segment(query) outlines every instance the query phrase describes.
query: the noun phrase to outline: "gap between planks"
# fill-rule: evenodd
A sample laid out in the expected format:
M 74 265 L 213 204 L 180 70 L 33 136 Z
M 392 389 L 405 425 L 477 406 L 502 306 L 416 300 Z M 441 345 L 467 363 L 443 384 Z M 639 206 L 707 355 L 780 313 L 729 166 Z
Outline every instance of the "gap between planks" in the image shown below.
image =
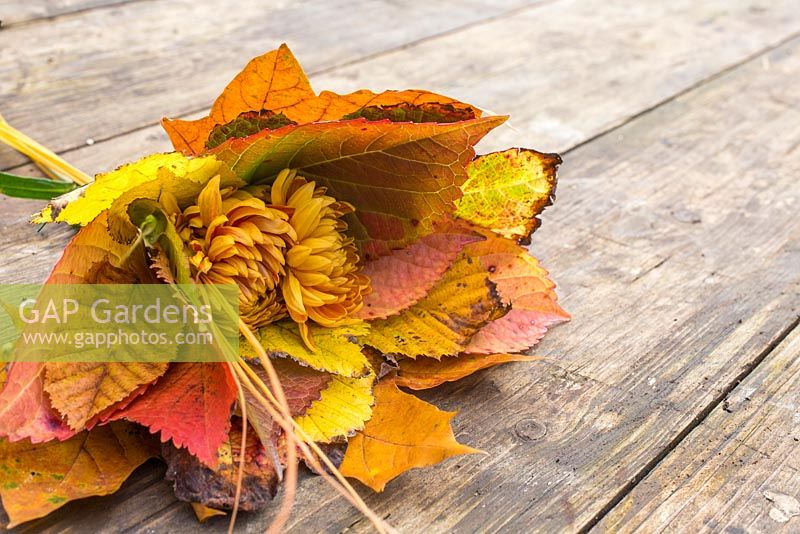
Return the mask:
M 723 403 L 726 399 L 739 385 L 743 381 L 757 369 L 764 361 L 800 324 L 800 316 L 798 316 L 779 333 L 752 361 L 747 364 L 742 372 L 738 375 L 714 398 L 697 415 L 688 425 L 675 436 L 662 451 L 636 473 L 632 478 L 598 513 L 595 517 L 577 531 L 581 534 L 587 534 L 595 527 L 646 477 L 698 427 L 706 420 L 713 411 Z
M 721 77 L 749 63 L 759 59 L 771 52 L 786 45 L 796 39 L 800 38 L 800 31 L 796 31 L 776 43 L 767 46 L 729 65 L 718 71 L 699 80 L 677 92 L 632 115 L 619 123 L 609 127 L 603 131 L 574 144 L 560 153 L 562 157 L 598 139 L 616 131 L 630 123 L 654 111 L 658 108 L 708 84 Z M 614 241 L 619 245 L 628 246 L 627 244 Z M 602 236 L 595 236 L 604 239 L 609 239 Z

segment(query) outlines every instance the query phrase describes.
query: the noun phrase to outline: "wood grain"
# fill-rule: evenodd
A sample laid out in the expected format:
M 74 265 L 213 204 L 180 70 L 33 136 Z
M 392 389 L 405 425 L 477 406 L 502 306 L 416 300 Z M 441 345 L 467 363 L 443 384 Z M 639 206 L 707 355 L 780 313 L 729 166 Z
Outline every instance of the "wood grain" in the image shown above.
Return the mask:
M 796 328 L 727 398 L 598 525 L 598 530 L 611 532 L 654 531 L 661 530 L 691 532 L 705 531 L 762 533 L 797 532 L 800 527 L 800 358 L 800 329 Z
M 275 31 L 280 22 L 300 15 L 299 10 L 273 13 L 267 30 L 252 27 L 240 39 L 236 24 L 252 24 L 248 10 L 220 22 L 213 35 L 234 35 L 235 47 L 209 50 L 208 19 L 178 31 L 171 25 L 176 17 L 187 16 L 180 3 L 161 14 L 149 2 L 121 17 L 106 20 L 104 11 L 53 27 L 52 43 L 74 43 L 68 50 L 56 54 L 56 47 L 15 50 L 13 62 L 0 60 L 0 100 L 9 121 L 55 150 L 71 150 L 66 157 L 89 173 L 101 172 L 149 152 L 167 150 L 169 145 L 155 120 L 207 107 L 236 70 L 249 58 L 286 39 L 310 74 L 315 88 L 347 91 L 365 87 L 375 89 L 422 87 L 456 96 L 492 111 L 512 115 L 511 127 L 504 127 L 481 146 L 486 151 L 511 145 L 535 146 L 543 150 L 562 151 L 591 138 L 699 82 L 800 31 L 793 0 L 781 0 L 764 9 L 753 1 L 705 1 L 701 9 L 692 0 L 644 5 L 623 1 L 564 0 L 534 4 L 526 9 L 511 9 L 524 2 L 509 3 L 490 9 L 474 8 L 487 16 L 503 8 L 512 12 L 482 25 L 475 14 L 468 20 L 456 9 L 453 22 L 473 21 L 472 26 L 460 31 L 451 30 L 450 16 L 433 29 L 445 34 L 385 55 L 406 39 L 428 35 L 432 21 L 405 20 L 398 11 L 419 12 L 408 2 L 395 7 L 373 6 L 377 14 L 351 1 L 348 8 L 369 20 L 390 21 L 395 31 L 377 35 L 359 26 L 347 34 L 347 42 L 334 45 L 323 40 L 335 37 L 315 29 L 333 17 L 327 10 L 315 14 L 311 3 L 301 12 L 313 14 L 301 31 Z M 77 36 L 86 27 L 120 24 L 129 17 L 141 20 L 128 36 L 110 35 L 110 42 L 86 42 Z M 14 167 L 23 160 L 0 146 L 0 169 Z M 39 114 L 42 107 L 70 120 L 41 122 Z M 141 128 L 104 144 L 78 149 L 90 138 L 96 141 Z M 258 30 L 259 39 L 249 38 Z
M 36 1 L 0 0 L 0 20 L 4 29 L 12 25 L 71 14 L 95 8 L 120 5 L 134 0 L 45 0 Z
M 393 82 L 392 61 L 405 80 L 430 76 L 436 82 L 505 104 L 502 110 L 522 115 L 518 143 L 539 137 L 532 147 L 561 150 L 589 141 L 565 155 L 557 204 L 546 212 L 531 249 L 553 273 L 574 322 L 553 331 L 538 350 L 548 362 L 504 366 L 428 393 L 426 398 L 445 409 L 462 409 L 456 423 L 459 439 L 487 451 L 489 455 L 455 458 L 434 469 L 414 471 L 391 483 L 383 495 L 368 495 L 367 502 L 403 532 L 575 531 L 587 526 L 635 482 L 651 472 L 659 458 L 677 448 L 688 431 L 714 407 L 740 374 L 751 369 L 773 344 L 788 334 L 798 315 L 800 284 L 800 223 L 796 216 L 800 195 L 796 177 L 800 168 L 800 89 L 792 81 L 800 77 L 800 41 L 795 39 L 736 67 L 749 56 L 786 39 L 798 30 L 791 3 L 773 3 L 767 9 L 753 2 L 670 3 L 675 9 L 629 2 L 585 3 L 566 0 L 538 7 L 518 30 L 520 45 L 505 37 L 511 28 L 493 21 L 318 76 L 314 80 L 362 85 L 366 79 Z M 198 529 L 189 507 L 175 502 L 167 483 L 158 482 L 158 468 L 140 469 L 120 495 L 73 504 L 28 528 L 33 530 L 194 532 Z M 296 531 L 369 530 L 364 521 L 316 478 L 305 478 L 291 527 Z M 64 235 L 45 236 L 50 249 L 31 256 L 20 224 L 9 224 L 0 239 L 2 250 L 12 247 L 0 276 L 29 276 L 36 281 L 54 258 Z M 72 162 L 104 163 L 104 158 L 149 149 L 161 142 L 154 130 L 144 129 L 68 154 Z M 482 52 L 491 38 L 529 59 L 538 45 L 556 43 L 537 59 L 492 71 L 491 54 Z M 273 511 L 241 517 L 241 528 L 261 531 Z M 550 129 L 538 125 L 548 115 L 565 121 Z M 725 69 L 725 73 L 677 97 L 672 96 Z M 449 61 L 434 59 L 436 42 L 444 46 Z M 623 517 L 639 518 L 634 501 L 623 513 Z M 223 531 L 226 520 L 216 520 L 206 530 Z M 467 43 L 475 48 L 469 61 L 462 61 Z M 796 480 L 781 475 L 786 492 Z M 536 22 L 540 31 L 523 32 Z M 583 53 L 569 56 L 572 45 Z
M 250 59 L 288 41 L 309 73 L 347 63 L 527 6 L 536 5 L 537 0 L 484 0 L 429 2 L 418 0 L 385 1 L 353 0 L 321 0 L 298 3 L 285 0 L 266 2 L 255 0 L 238 1 L 234 10 L 224 3 L 189 0 L 160 0 L 127 4 L 124 8 L 91 10 L 75 16 L 54 19 L 50 24 L 13 26 L 0 32 L 0 100 L 3 114 L 9 122 L 56 152 L 84 145 L 87 139 L 98 141 L 156 123 L 162 117 L 180 115 L 209 106 L 224 86 Z M 0 152 L 0 170 L 24 161 L 4 148 Z

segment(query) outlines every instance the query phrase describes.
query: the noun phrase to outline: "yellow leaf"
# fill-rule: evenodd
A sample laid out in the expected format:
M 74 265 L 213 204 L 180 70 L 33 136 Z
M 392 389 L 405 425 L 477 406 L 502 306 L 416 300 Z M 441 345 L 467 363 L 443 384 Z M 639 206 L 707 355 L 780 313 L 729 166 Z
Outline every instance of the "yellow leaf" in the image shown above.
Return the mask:
M 288 357 L 315 369 L 347 377 L 361 377 L 369 372 L 369 364 L 359 345 L 354 342 L 354 338 L 366 335 L 370 328 L 366 323 L 330 328 L 309 324 L 308 329 L 317 347 L 316 351 L 309 350 L 301 338 L 296 323 L 286 321 L 273 323 L 260 329 L 256 334 L 264 349 L 273 356 Z M 240 349 L 242 356 L 246 358 L 256 358 L 256 352 L 247 344 L 241 344 Z
M 489 322 L 503 315 L 507 310 L 481 263 L 463 255 L 445 274 L 441 281 L 421 300 L 398 315 L 382 320 L 372 322 L 370 332 L 362 341 L 385 354 L 397 354 L 411 357 L 424 356 L 439 359 L 444 356 L 453 356 L 461 353 L 474 334 Z
M 223 516 L 227 513 L 224 511 L 209 507 L 197 502 L 192 502 L 191 505 L 194 512 L 197 518 L 200 523 L 205 523 L 209 518 L 217 516 Z
M 540 153 L 533 150 L 513 148 L 505 151 L 483 155 L 472 161 L 467 169 L 469 177 L 462 186 L 463 196 L 457 202 L 456 216 L 510 239 L 526 239 L 538 225 L 537 215 L 547 206 L 551 204 L 556 184 L 556 170 L 562 159 L 557 155 Z
M 130 424 L 123 422 L 114 422 L 77 435 L 67 440 L 33 444 L 26 440 L 12 443 L 0 441 L 0 491 L 4 508 L 10 519 L 9 528 L 43 516 L 73 500 L 98 495 L 106 495 L 116 491 L 133 470 L 155 454 L 155 450 L 147 440 L 147 436 Z
M 120 241 L 127 242 L 136 237 L 136 229 L 128 218 L 127 209 L 132 202 L 139 199 L 158 200 L 162 193 L 167 192 L 173 194 L 180 206 L 192 203 L 209 180 L 218 174 L 222 176 L 222 188 L 242 183 L 231 174 L 213 157 L 190 159 L 178 153 L 150 155 L 136 162 L 124 165 L 111 172 L 98 175 L 95 181 L 81 189 L 54 200 L 33 221 L 37 223 L 60 222 L 84 226 L 108 209 L 108 225 L 113 235 Z
M 335 376 L 326 389 L 322 391 L 320 399 L 314 402 L 302 416 L 295 419 L 298 424 L 309 436 L 311 440 L 319 442 L 329 442 L 338 437 L 346 436 L 357 430 L 364 428 L 364 423 L 371 417 L 374 400 L 372 389 L 375 376 L 371 374 L 362 378 L 350 378 Z
M 480 451 L 458 443 L 455 438 L 449 424 L 456 412 L 443 412 L 432 405 L 399 390 L 393 381 L 383 381 L 375 387 L 376 402 L 372 416 L 363 430 L 350 439 L 340 470 L 343 475 L 355 478 L 376 491 L 382 491 L 388 482 L 411 468 L 429 466 L 455 455 L 475 453 Z
M 152 382 L 165 373 L 168 363 L 112 363 L 90 362 L 59 362 L 45 364 L 44 390 L 49 394 L 52 406 L 65 417 L 70 428 L 77 430 L 84 428 L 86 422 L 110 406 L 126 397 L 140 386 Z

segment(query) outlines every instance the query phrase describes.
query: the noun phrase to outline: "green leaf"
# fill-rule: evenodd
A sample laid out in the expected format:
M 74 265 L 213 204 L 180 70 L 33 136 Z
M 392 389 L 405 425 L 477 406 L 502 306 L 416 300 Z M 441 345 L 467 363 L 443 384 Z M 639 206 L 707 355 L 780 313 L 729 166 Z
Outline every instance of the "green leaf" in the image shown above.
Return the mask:
M 487 154 L 476 158 L 467 168 L 469 179 L 462 185 L 463 195 L 457 202 L 456 216 L 509 239 L 526 240 L 540 223 L 536 218 L 552 201 L 556 185 L 556 171 L 562 159 L 556 154 L 546 154 L 528 149 L 513 148 L 504 151 Z
M 157 243 L 167 255 L 171 267 L 174 271 L 175 279 L 178 284 L 192 284 L 188 258 L 184 249 L 184 245 L 173 224 L 167 217 L 157 202 L 146 199 L 139 199 L 129 205 L 128 212 L 131 222 L 140 228 L 145 244 L 149 247 L 154 247 Z
M 41 178 L 26 177 L 0 172 L 0 193 L 10 197 L 43 200 L 49 200 L 75 189 L 77 185 L 71 182 Z
M 282 113 L 277 113 L 267 110 L 256 112 L 244 112 L 232 121 L 223 125 L 215 126 L 212 130 L 206 143 L 206 148 L 210 149 L 218 146 L 230 138 L 242 138 L 259 132 L 265 129 L 275 130 L 284 126 L 297 124 L 289 119 Z

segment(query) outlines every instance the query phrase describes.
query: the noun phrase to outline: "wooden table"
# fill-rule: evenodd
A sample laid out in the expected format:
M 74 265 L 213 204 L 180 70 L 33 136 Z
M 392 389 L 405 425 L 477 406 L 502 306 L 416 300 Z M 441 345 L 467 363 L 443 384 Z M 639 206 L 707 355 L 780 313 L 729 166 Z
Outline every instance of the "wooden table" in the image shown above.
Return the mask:
M 403 532 L 657 531 L 800 532 L 800 470 L 800 3 L 796 0 L 638 0 L 240 1 L 235 4 L 190 0 L 4 0 L 0 2 L 0 111 L 12 123 L 90 174 L 170 147 L 157 122 L 162 116 L 196 116 L 248 59 L 287 41 L 307 69 L 316 88 L 338 90 L 424 87 L 512 116 L 512 121 L 479 147 L 484 151 L 515 145 L 560 152 L 564 158 L 556 205 L 546 211 L 530 250 L 552 271 L 573 321 L 552 331 L 536 351 L 545 362 L 512 364 L 477 375 L 427 395 L 441 408 L 461 410 L 455 424 L 459 439 L 489 454 L 454 458 L 435 468 L 412 472 L 389 484 L 384 494 L 367 496 L 367 503 Z M 187 504 L 176 501 L 156 462 L 139 470 L 117 495 L 69 504 L 49 518 L 18 530 L 94 532 L 220 532 L 228 525 L 224 519 L 200 528 Z M 38 233 L 24 221 L 39 204 L 1 198 L 0 203 L 1 282 L 42 281 L 71 233 L 68 228 L 49 227 Z M 290 527 L 297 532 L 369 531 L 369 524 L 318 479 L 304 479 Z M 22 174 L 36 172 L 18 155 L 0 146 L 0 168 Z M 262 531 L 272 511 L 240 518 L 240 531 Z

